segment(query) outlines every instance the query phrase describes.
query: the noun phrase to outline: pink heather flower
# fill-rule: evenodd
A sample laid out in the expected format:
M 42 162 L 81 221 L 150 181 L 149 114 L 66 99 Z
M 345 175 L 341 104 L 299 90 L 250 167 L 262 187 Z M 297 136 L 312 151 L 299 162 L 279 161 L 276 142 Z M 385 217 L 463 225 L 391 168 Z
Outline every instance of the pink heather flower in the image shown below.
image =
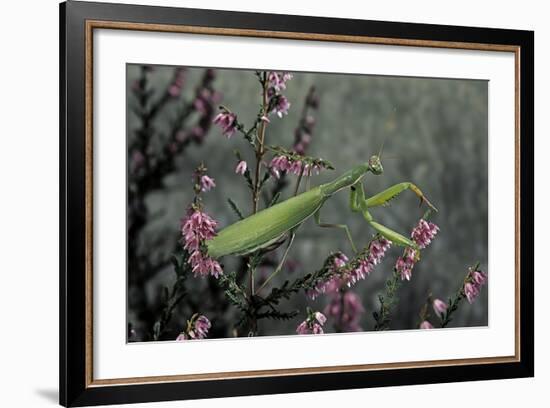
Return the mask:
M 217 278 L 224 273 L 219 263 L 215 260 L 202 253 L 201 248 L 201 244 L 205 241 L 211 239 L 216 235 L 215 228 L 218 224 L 209 215 L 199 210 L 191 209 L 186 217 L 182 220 L 181 229 L 183 239 L 184 247 L 190 255 L 188 261 L 195 276 L 206 276 L 209 274 Z
M 193 108 L 203 116 L 208 114 L 212 110 L 211 105 L 218 97 L 217 95 L 207 88 L 202 88 L 198 93 L 195 98 L 193 102 Z
M 294 174 L 297 175 L 301 174 L 302 170 L 302 162 L 300 161 L 293 161 L 289 167 L 289 171 Z
M 374 265 L 377 265 L 381 260 L 385 254 L 387 250 L 391 247 L 391 241 L 390 241 L 383 237 L 381 237 L 371 242 L 369 249 L 369 260 L 371 260 Z
M 192 340 L 197 340 L 206 338 L 209 330 L 211 328 L 211 324 L 207 317 L 200 315 L 195 318 L 195 314 L 188 323 L 187 328 L 185 332 L 180 333 L 176 339 L 177 341 Z
M 472 278 L 475 283 L 476 284 L 480 286 L 485 284 L 487 281 L 487 277 L 483 272 L 479 271 L 473 271 L 471 274 Z
M 214 179 L 213 179 L 206 175 L 202 175 L 200 179 L 200 181 L 201 191 L 205 192 L 210 190 L 216 186 Z
M 280 177 L 280 173 L 278 169 L 271 167 L 269 169 L 272 176 L 273 177 L 276 179 L 279 179 Z
M 307 322 L 308 321 L 303 321 L 303 322 L 299 324 L 296 330 L 296 333 L 301 335 L 304 334 L 309 334 L 309 328 Z
M 429 321 L 425 320 L 420 325 L 420 329 L 434 329 L 434 327 Z
M 247 165 L 246 161 L 242 160 L 240 160 L 235 169 L 235 173 L 243 175 L 246 171 L 247 169 Z
M 186 217 L 182 220 L 181 229 L 185 244 L 184 248 L 188 250 L 194 250 L 199 248 L 197 241 L 202 241 L 211 239 L 216 236 L 215 227 L 217 226 L 217 222 L 204 212 L 199 210 L 190 209 Z
M 395 267 L 398 272 L 400 272 L 402 280 L 410 280 L 412 276 L 412 270 L 416 261 L 416 252 L 413 248 L 407 247 L 404 252 L 404 256 L 398 258 Z
M 198 97 L 194 100 L 193 105 L 194 109 L 200 113 L 204 115 L 207 111 L 208 107 L 207 102 L 202 98 Z
M 195 277 L 199 276 L 203 277 L 209 275 L 209 274 L 217 278 L 222 274 L 223 274 L 223 270 L 218 262 L 212 258 L 202 254 L 200 250 L 195 250 L 191 255 L 188 261 L 192 267 L 192 271 Z
M 340 252 L 339 252 L 334 259 L 333 263 L 336 268 L 340 268 L 344 266 L 349 260 L 347 256 L 344 254 Z
M 324 332 L 321 325 L 317 323 L 314 323 L 312 327 L 312 334 L 323 334 Z
M 411 237 L 416 244 L 422 249 L 426 248 L 431 242 L 439 230 L 438 226 L 432 223 L 429 223 L 422 219 L 421 219 L 412 231 L 411 233 Z M 407 246 L 403 256 L 398 258 L 395 267 L 398 272 L 400 272 L 402 280 L 410 280 L 412 276 L 412 270 L 417 260 L 417 251 Z
M 337 270 L 344 267 L 349 261 L 345 254 L 339 253 L 334 259 L 333 269 L 329 279 L 323 282 L 318 283 L 317 286 L 305 294 L 313 300 L 321 294 L 330 294 L 338 292 L 345 283 L 349 288 L 359 281 L 365 279 L 372 271 L 377 264 L 379 264 L 386 252 L 391 246 L 391 242 L 383 237 L 379 237 L 371 242 L 366 253 L 354 260 L 353 265 L 340 271 Z
M 476 286 L 471 283 L 466 283 L 464 286 L 464 292 L 467 299 L 470 304 L 472 304 L 479 293 L 476 287 Z
M 291 104 L 290 103 L 287 98 L 283 95 L 277 95 L 276 97 L 275 104 L 274 104 L 272 112 L 276 113 L 279 118 L 283 118 L 283 115 L 287 115 Z
M 237 124 L 237 118 L 235 114 L 228 112 L 221 112 L 214 118 L 213 123 L 218 125 L 222 128 L 222 132 L 228 139 L 235 133 Z
M 318 312 L 311 313 L 310 311 L 306 320 L 299 324 L 296 330 L 296 334 L 324 334 L 322 327 L 326 321 L 326 317 L 322 313 Z
M 439 227 L 433 223 L 429 223 L 423 219 L 421 219 L 411 233 L 411 237 L 417 244 L 422 250 L 429 245 L 434 237 L 437 233 L 439 231 Z
M 278 91 L 286 89 L 286 82 L 292 78 L 292 74 L 286 72 L 282 72 L 270 71 L 267 78 L 269 82 L 269 86 L 276 91 Z
M 348 287 L 354 284 L 358 281 L 366 278 L 372 271 L 377 264 L 379 264 L 386 252 L 391 246 L 391 242 L 383 237 L 379 237 L 371 242 L 369 246 L 367 255 L 358 260 L 357 266 L 349 272 L 347 279 Z
M 307 291 L 305 294 L 313 300 L 322 294 L 336 293 L 342 285 L 342 279 L 337 275 L 337 269 L 344 267 L 349 260 L 345 254 L 338 252 L 334 257 L 332 261 L 332 265 L 330 267 L 330 274 L 334 275 L 326 281 L 320 282 L 312 289 Z
M 286 156 L 280 155 L 279 156 L 275 156 L 271 161 L 270 163 L 270 167 L 278 171 L 278 172 L 282 172 L 287 171 L 290 167 L 290 163 Z
M 365 279 L 371 272 L 374 266 L 374 264 L 367 259 L 360 259 L 357 266 L 349 272 L 349 274 L 347 277 L 347 282 L 348 287 L 354 285 L 357 281 Z
M 483 285 L 487 283 L 487 275 L 481 271 L 477 270 L 473 270 L 473 268 L 469 268 L 469 270 L 464 287 L 464 294 L 471 305 L 475 300 L 479 294 Z
M 324 282 L 320 282 L 312 289 L 307 291 L 306 294 L 310 299 L 314 300 L 322 294 L 329 294 L 338 292 L 342 285 L 342 280 L 337 276 L 333 276 L 333 277 Z
M 436 314 L 441 318 L 446 311 L 448 307 L 446 303 L 439 299 L 435 299 L 433 302 L 433 308 Z
M 338 292 L 342 287 L 344 283 L 343 279 L 338 276 L 333 276 L 332 278 L 318 285 L 315 292 L 310 295 L 313 300 L 320 294 L 334 294 Z
M 330 303 L 325 307 L 324 312 L 327 316 L 335 321 L 335 325 L 341 330 L 345 332 L 353 332 L 362 330 L 359 324 L 361 317 L 365 310 L 364 309 L 360 297 L 355 293 L 351 291 L 347 291 L 343 293 L 339 293 L 335 296 L 333 296 Z
M 175 85 L 171 85 L 168 90 L 169 95 L 174 98 L 178 97 L 179 96 L 181 92 L 181 88 L 179 86 Z
M 264 115 L 260 118 L 261 120 L 262 121 L 266 123 L 270 123 L 270 122 L 269 118 L 265 115 Z
M 185 70 L 183 69 L 177 69 L 175 73 L 174 78 L 168 89 L 168 94 L 173 98 L 179 97 L 181 93 L 185 80 Z
M 208 332 L 211 327 L 210 321 L 205 316 L 201 315 L 195 320 L 193 330 L 190 330 L 188 334 L 191 338 L 198 339 L 202 339 L 206 337 Z
M 326 318 L 323 314 L 319 312 L 315 312 L 314 317 L 315 315 L 315 318 L 320 325 L 324 325 L 327 319 Z

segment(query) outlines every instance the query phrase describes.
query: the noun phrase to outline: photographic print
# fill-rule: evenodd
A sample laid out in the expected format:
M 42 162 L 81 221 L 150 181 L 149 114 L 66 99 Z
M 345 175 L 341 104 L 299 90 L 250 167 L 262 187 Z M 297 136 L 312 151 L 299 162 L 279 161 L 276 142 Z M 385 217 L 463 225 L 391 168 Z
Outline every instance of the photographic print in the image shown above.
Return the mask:
M 60 8 L 60 403 L 70 406 L 159 401 L 530 377 L 534 376 L 533 155 L 534 32 L 529 31 L 115 4 L 66 2 Z
M 488 80 L 403 77 L 128 64 L 126 68 L 127 86 L 127 342 L 180 341 L 258 336 L 316 335 L 389 330 L 424 330 L 488 326 Z

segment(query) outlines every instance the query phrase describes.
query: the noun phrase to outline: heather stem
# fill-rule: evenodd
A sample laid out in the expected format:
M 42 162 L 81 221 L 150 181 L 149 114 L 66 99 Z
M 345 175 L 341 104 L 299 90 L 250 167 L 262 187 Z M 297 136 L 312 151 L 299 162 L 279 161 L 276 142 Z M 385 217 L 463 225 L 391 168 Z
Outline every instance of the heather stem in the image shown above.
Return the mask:
M 419 320 L 420 318 L 418 325 L 420 326 L 424 321 L 428 321 L 431 316 L 430 310 L 430 306 L 433 305 L 433 300 L 432 295 L 433 294 L 429 293 L 426 298 L 426 301 L 422 307 L 419 314 Z
M 387 329 L 391 320 L 391 313 L 398 300 L 396 296 L 397 291 L 402 284 L 400 272 L 394 267 L 392 275 L 386 282 L 386 290 L 384 296 L 379 294 L 380 307 L 379 311 L 373 313 L 376 322 L 374 330 L 378 331 Z
M 252 213 L 255 214 L 258 210 L 258 203 L 260 195 L 260 176 L 263 157 L 265 153 L 265 134 L 267 123 L 265 120 L 260 120 L 257 137 L 258 141 L 256 145 L 256 160 L 253 189 L 252 193 L 253 199 L 253 206 Z M 261 75 L 259 75 L 262 88 L 262 99 L 261 116 L 267 116 L 268 112 L 269 99 L 268 98 L 268 89 L 267 72 L 264 71 Z M 251 301 L 255 294 L 255 289 L 254 274 L 256 266 L 251 263 L 249 258 L 248 274 L 249 276 L 249 297 Z M 255 316 L 253 315 L 250 322 L 250 332 L 253 336 L 257 331 L 257 321 Z
M 452 320 L 451 318 L 454 313 L 457 310 L 460 303 L 464 298 L 464 293 L 462 289 L 460 289 L 455 296 L 455 297 L 450 299 L 448 308 L 446 312 L 441 321 L 441 328 L 445 328 L 450 322 Z
M 340 307 L 338 319 L 335 325 L 336 332 L 341 333 L 339 332 L 344 332 L 342 323 L 344 318 L 345 302 L 345 290 L 342 290 L 339 296 L 340 296 L 339 301 L 340 299 Z
M 267 125 L 267 121 L 261 120 L 258 131 L 258 143 L 256 153 L 256 159 L 255 174 L 253 194 L 253 213 L 255 214 L 258 209 L 258 205 L 260 189 L 260 173 L 262 160 L 265 153 L 265 133 Z M 262 86 L 263 90 L 262 95 L 262 115 L 267 115 L 267 111 L 269 102 L 268 97 L 268 89 L 267 72 L 262 73 Z

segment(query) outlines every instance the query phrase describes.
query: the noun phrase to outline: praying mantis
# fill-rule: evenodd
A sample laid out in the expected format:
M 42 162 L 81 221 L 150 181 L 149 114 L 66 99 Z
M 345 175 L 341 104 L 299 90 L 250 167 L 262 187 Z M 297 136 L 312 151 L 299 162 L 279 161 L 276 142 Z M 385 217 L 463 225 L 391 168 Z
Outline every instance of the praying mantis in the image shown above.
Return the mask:
M 320 185 L 239 221 L 221 230 L 217 236 L 206 242 L 207 250 L 210 257 L 217 258 L 227 255 L 247 255 L 259 250 L 266 249 L 281 243 L 289 236 L 289 241 L 281 261 L 274 274 L 280 270 L 285 261 L 289 250 L 294 240 L 296 229 L 308 219 L 313 216 L 318 226 L 339 228 L 344 230 L 354 252 L 358 252 L 347 224 L 329 224 L 321 222 L 320 211 L 324 203 L 335 194 L 343 189 L 350 188 L 350 207 L 352 212 L 360 212 L 369 225 L 379 234 L 398 246 L 409 247 L 417 250 L 419 246 L 415 242 L 399 233 L 375 221 L 370 213 L 369 208 L 385 205 L 391 200 L 402 192 L 408 189 L 415 193 L 420 199 L 420 204 L 425 203 L 433 210 L 438 211 L 428 200 L 417 186 L 409 181 L 396 184 L 370 198 L 366 198 L 363 187 L 362 178 L 369 172 L 375 175 L 380 175 L 384 172 L 379 155 L 372 155 L 368 161 L 358 165 L 340 176 L 331 182 Z

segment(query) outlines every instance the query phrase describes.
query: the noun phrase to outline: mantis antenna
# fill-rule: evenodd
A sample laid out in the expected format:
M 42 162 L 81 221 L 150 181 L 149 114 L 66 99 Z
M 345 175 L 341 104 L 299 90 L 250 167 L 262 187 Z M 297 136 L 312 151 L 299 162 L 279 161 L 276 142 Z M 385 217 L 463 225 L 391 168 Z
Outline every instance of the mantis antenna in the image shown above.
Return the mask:
M 384 147 L 385 142 L 387 137 L 387 132 L 384 136 L 380 149 L 378 154 L 378 158 L 381 159 L 382 152 Z

